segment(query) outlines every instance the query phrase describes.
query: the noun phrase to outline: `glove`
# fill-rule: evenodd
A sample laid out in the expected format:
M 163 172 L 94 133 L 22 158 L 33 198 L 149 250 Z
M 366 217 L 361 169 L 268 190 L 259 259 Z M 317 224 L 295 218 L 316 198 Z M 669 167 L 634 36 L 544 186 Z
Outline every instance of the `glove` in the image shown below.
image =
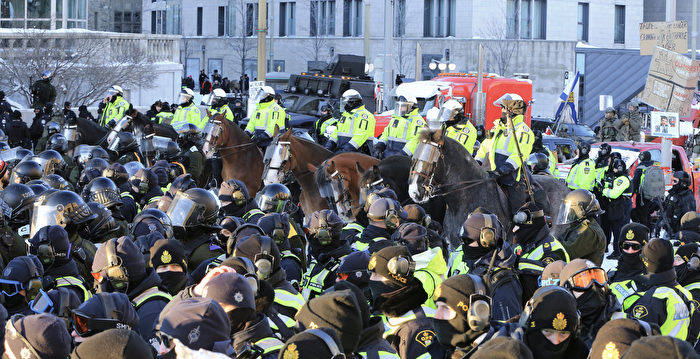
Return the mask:
M 107 124 L 107 128 L 108 127 L 111 129 L 115 127 L 116 125 L 116 121 L 114 119 L 110 120 Z
M 382 142 L 377 142 L 374 146 L 374 150 L 378 153 L 380 152 L 384 152 L 387 146 L 386 143 Z
M 510 163 L 506 163 L 496 169 L 501 175 L 505 175 L 515 171 L 515 169 Z
M 497 170 L 493 170 L 495 171 L 487 171 L 489 176 L 489 178 L 498 178 L 502 176 L 502 174 Z
M 476 159 L 475 161 L 480 165 L 478 166 L 482 166 L 483 164 L 481 160 Z
M 344 145 L 342 149 L 344 153 L 345 152 L 350 152 L 357 151 L 357 147 L 356 149 L 351 143 L 348 143 Z
M 336 146 L 336 143 L 334 141 L 330 140 L 326 142 L 325 148 L 330 151 L 333 151 Z

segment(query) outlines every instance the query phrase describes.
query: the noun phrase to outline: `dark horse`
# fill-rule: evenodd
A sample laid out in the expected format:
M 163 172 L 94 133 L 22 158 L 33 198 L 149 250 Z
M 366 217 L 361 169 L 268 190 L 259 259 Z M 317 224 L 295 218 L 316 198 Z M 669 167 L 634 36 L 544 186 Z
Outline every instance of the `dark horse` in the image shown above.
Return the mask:
M 393 190 L 397 194 L 399 202 L 403 205 L 414 203 L 408 192 L 408 187 L 409 173 L 412 161 L 411 157 L 399 155 L 395 155 L 383 159 L 376 165 L 371 168 L 366 170 L 358 164 L 357 169 L 361 176 L 360 186 L 361 198 L 366 198 L 369 193 L 381 187 L 387 187 Z M 435 197 L 430 199 L 425 203 L 421 205 L 432 218 L 441 223 L 444 219 L 446 203 L 443 197 Z
M 447 208 L 443 225 L 445 231 L 453 245 L 459 243 L 459 231 L 468 214 L 479 206 L 497 215 L 502 222 L 503 228 L 510 229 L 512 220 L 509 206 L 506 196 L 494 179 L 490 178 L 487 173 L 459 143 L 444 136 L 442 130 L 424 130 L 421 134 L 419 145 L 414 154 L 409 179 L 409 193 L 412 199 L 418 203 L 424 203 L 434 196 L 445 197 Z M 546 176 L 534 176 L 536 185 L 541 186 L 547 193 L 550 210 L 545 213 L 555 219 L 561 202 L 569 191 L 565 184 L 552 177 Z
M 155 124 L 138 112 L 134 118 L 124 117 L 130 119 L 124 123 L 124 126 L 117 126 L 122 130 L 131 132 L 138 137 L 147 135 L 153 133 L 158 136 L 167 137 L 173 140 L 177 140 L 177 132 L 169 125 Z M 107 148 L 107 139 L 111 130 L 96 123 L 88 119 L 78 117 L 77 121 L 78 139 L 75 144 L 81 144 L 98 145 Z
M 245 183 L 248 191 L 252 198 L 260 187 L 263 168 L 263 157 L 257 146 L 252 142 L 250 138 L 239 126 L 228 120 L 222 114 L 218 114 L 212 118 L 207 126 L 204 140 L 203 151 L 206 157 L 211 160 L 217 151 L 222 159 L 222 165 L 221 176 L 224 181 L 231 179 L 237 179 Z
M 317 166 L 334 154 L 316 143 L 293 135 L 291 129 L 276 137 L 267 149 L 264 161 L 263 181 L 265 185 L 272 183 L 283 183 L 287 176 L 291 173 L 301 188 L 299 199 L 303 212 L 308 215 L 316 211 L 329 208 L 326 200 L 320 196 L 318 187 L 314 179 L 314 172 L 308 168 L 308 164 Z

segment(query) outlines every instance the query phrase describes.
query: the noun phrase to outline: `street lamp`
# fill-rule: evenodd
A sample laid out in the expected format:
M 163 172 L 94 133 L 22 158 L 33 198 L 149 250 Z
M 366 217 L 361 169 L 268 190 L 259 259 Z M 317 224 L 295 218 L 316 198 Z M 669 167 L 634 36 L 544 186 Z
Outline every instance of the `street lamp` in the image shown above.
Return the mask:
M 435 70 L 439 68 L 440 72 L 444 72 L 447 68 L 448 69 L 453 72 L 456 68 L 456 64 L 452 63 L 448 61 L 444 61 L 433 59 L 432 59 L 428 66 L 430 70 Z

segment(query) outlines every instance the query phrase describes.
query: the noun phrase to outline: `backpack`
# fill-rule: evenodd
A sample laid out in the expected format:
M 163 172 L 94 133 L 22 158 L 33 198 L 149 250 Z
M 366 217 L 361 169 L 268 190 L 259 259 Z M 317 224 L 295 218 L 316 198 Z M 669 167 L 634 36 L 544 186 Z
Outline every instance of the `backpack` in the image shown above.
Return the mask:
M 661 198 L 663 198 L 665 194 L 665 176 L 663 170 L 658 166 L 654 165 L 644 169 L 639 191 L 643 198 L 650 200 Z

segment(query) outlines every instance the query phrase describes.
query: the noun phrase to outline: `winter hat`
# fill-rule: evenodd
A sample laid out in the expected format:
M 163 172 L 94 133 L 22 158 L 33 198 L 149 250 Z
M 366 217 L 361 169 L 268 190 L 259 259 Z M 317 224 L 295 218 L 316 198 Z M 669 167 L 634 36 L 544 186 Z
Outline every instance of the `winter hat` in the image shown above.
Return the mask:
M 256 256 L 260 256 L 263 241 L 269 240 L 269 255 L 273 257 L 272 264 L 272 272 L 276 271 L 280 265 L 280 259 L 281 255 L 278 247 L 274 241 L 270 237 L 254 234 L 241 239 L 237 242 L 233 252 L 233 256 L 240 256 L 248 258 L 254 263 L 256 262 Z M 258 268 L 259 271 L 262 268 Z
M 80 305 L 74 312 L 89 318 L 104 319 L 116 319 L 120 324 L 114 324 L 118 327 L 122 327 L 127 326 L 132 329 L 138 327 L 140 319 L 129 298 L 126 294 L 119 292 L 103 293 L 97 293 L 92 297 Z M 91 336 L 97 333 L 91 332 L 83 336 L 87 337 Z
M 645 245 L 642 249 L 642 260 L 649 274 L 659 273 L 673 269 L 674 254 L 673 247 L 669 240 L 654 238 Z
M 382 249 L 372 255 L 368 264 L 368 270 L 376 273 L 387 279 L 396 285 L 402 287 L 406 285 L 414 278 L 413 274 L 415 269 L 415 263 L 412 258 L 408 249 L 404 246 L 390 246 Z
M 559 283 L 560 286 L 564 287 L 566 282 L 573 276 L 578 273 L 586 269 L 594 268 L 598 267 L 591 261 L 586 259 L 578 258 L 571 261 L 562 268 L 559 275 L 560 282 Z
M 157 232 L 162 234 L 166 233 L 166 229 L 165 229 L 160 221 L 154 218 L 147 217 L 138 221 L 132 230 L 133 237 L 138 237 L 147 235 L 151 233 Z
M 34 309 L 39 310 L 43 309 L 43 312 L 53 314 L 67 320 L 71 320 L 71 310 L 78 308 L 81 304 L 81 299 L 74 290 L 68 289 L 68 287 L 58 287 L 46 292 L 46 294 L 53 304 L 53 307 L 41 308 L 31 308 Z
M 685 262 L 689 262 L 691 257 L 695 254 L 697 254 L 700 249 L 700 245 L 696 243 L 690 243 L 680 246 L 676 251 L 676 255 L 680 256 Z
M 335 355 L 343 353 L 343 348 L 334 330 L 327 328 L 314 329 L 306 330 L 295 335 L 289 338 L 280 352 L 279 358 L 314 359 L 332 359 Z M 323 335 L 319 331 L 325 334 L 335 345 L 338 352 L 334 353 L 329 347 L 327 342 L 318 335 Z
M 542 272 L 540 281 L 539 286 L 542 287 L 550 285 L 559 285 L 560 281 L 560 273 L 567 263 L 561 260 L 557 260 L 547 265 Z
M 691 230 L 696 231 L 700 230 L 700 216 L 697 212 L 693 211 L 689 211 L 682 216 L 680 222 L 681 230 Z
M 509 337 L 496 337 L 478 346 L 477 351 L 470 357 L 473 359 L 529 359 L 534 358 L 533 354 L 529 348 L 520 340 Z
M 624 359 L 644 359 L 653 358 L 676 359 L 692 359 L 700 357 L 693 349 L 691 345 L 684 341 L 668 336 L 651 336 L 639 339 L 633 342 L 624 354 Z
M 284 242 L 289 236 L 290 229 L 289 216 L 285 213 L 280 214 L 278 213 L 269 213 L 259 218 L 257 224 L 264 232 L 268 236 L 274 239 L 276 243 Z
M 409 204 L 403 206 L 406 216 L 405 220 L 409 222 L 417 223 L 424 226 L 429 225 L 430 221 L 430 215 L 429 217 L 423 207 L 417 204 Z
M 10 352 L 17 358 L 48 359 L 65 359 L 70 355 L 71 349 L 71 337 L 63 320 L 51 314 L 43 313 L 41 314 L 31 315 L 12 320 L 7 323 L 5 330 L 6 345 Z M 38 356 L 32 354 L 31 351 L 35 352 Z M 28 344 L 32 348 L 27 348 Z
M 221 305 L 229 305 L 238 308 L 246 308 L 255 310 L 255 295 L 247 279 L 239 273 L 228 272 L 230 273 L 223 273 L 211 279 L 204 287 L 202 291 L 202 297 L 210 298 L 215 300 Z
M 169 302 L 161 313 L 155 330 L 163 333 L 179 340 L 189 348 L 195 350 L 202 349 L 224 353 L 232 351 L 230 335 L 230 323 L 226 313 L 221 306 L 214 299 L 199 297 Z
M 39 247 L 43 244 L 48 244 L 53 250 L 53 255 L 43 255 L 39 258 L 43 266 L 48 267 L 54 264 L 65 264 L 70 259 L 71 244 L 66 230 L 61 225 L 49 225 L 41 228 L 29 241 L 29 253 L 35 255 L 40 255 Z
M 157 179 L 157 182 L 160 187 L 166 187 L 169 182 L 168 169 L 162 165 L 167 165 L 166 161 L 162 160 L 157 162 L 151 169 L 151 170 L 155 175 Z
M 393 240 L 407 247 L 412 255 L 414 255 L 426 251 L 428 248 L 428 232 L 426 228 L 419 224 L 409 222 L 401 224 L 392 236 Z
M 657 325 L 653 331 L 648 323 L 638 321 L 638 320 L 622 318 L 609 321 L 602 326 L 592 344 L 590 359 L 602 359 L 619 358 L 626 352 L 633 342 L 643 337 L 660 333 Z M 642 323 L 646 324 L 647 330 L 645 327 Z
M 188 269 L 187 260 L 183 246 L 181 242 L 177 240 L 160 239 L 151 247 L 150 254 L 150 263 L 153 268 L 163 265 L 176 264 L 182 268 L 185 273 Z
M 27 284 L 32 278 L 40 278 L 44 275 L 44 271 L 40 261 L 36 256 L 30 255 L 26 256 L 19 256 L 12 259 L 7 265 L 3 271 L 2 275 L 2 279 L 16 281 L 23 284 Z
M 340 237 L 344 223 L 336 213 L 330 210 L 320 210 L 312 213 L 308 228 L 313 240 L 318 244 L 318 239 L 319 231 L 326 230 L 329 232 L 331 243 L 336 243 Z
M 130 282 L 136 282 L 141 280 L 146 274 L 146 266 L 144 261 L 144 257 L 139 249 L 128 236 L 123 236 L 117 239 L 111 239 L 116 248 L 116 255 L 120 258 L 121 264 L 126 271 Z M 108 241 L 99 247 L 95 254 L 94 260 L 92 266 L 92 273 L 105 271 L 110 265 L 107 256 L 107 247 L 113 245 Z
M 620 233 L 622 239 L 620 242 L 620 246 L 623 242 L 632 241 L 637 242 L 642 245 L 646 245 L 649 241 L 649 228 L 644 225 L 639 223 L 632 222 L 625 225 L 621 228 Z
M 472 294 L 476 294 L 476 290 L 472 276 L 465 274 L 453 276 L 448 278 L 437 286 L 433 295 L 434 301 L 442 301 L 458 313 L 462 318 L 466 320 L 468 316 L 470 298 Z
M 71 355 L 71 359 L 90 359 L 94 358 L 107 359 L 152 358 L 152 347 L 148 345 L 138 333 L 128 329 L 121 328 L 119 329 L 110 329 L 95 335 L 87 339 L 77 346 Z M 104 349 L 109 347 L 109 351 Z
M 526 331 L 534 330 L 549 329 L 560 331 L 568 331 L 572 333 L 576 331 L 579 323 L 579 317 L 576 300 L 574 296 L 564 288 L 557 286 L 549 286 L 538 288 L 526 305 L 523 313 L 520 318 L 520 323 Z
M 368 301 L 363 292 L 358 286 L 346 280 L 335 282 L 332 287 L 327 290 L 328 292 L 333 291 L 337 291 L 348 290 L 354 295 L 356 300 L 358 304 L 358 308 L 362 319 L 362 328 L 368 328 L 370 324 L 370 316 L 371 314 Z
M 362 329 L 362 322 L 361 315 L 355 295 L 349 290 L 342 290 L 340 291 L 328 292 L 305 303 L 295 316 L 296 319 L 304 328 L 315 329 L 324 327 L 333 329 L 339 337 L 343 347 L 347 353 L 355 351 L 359 342 Z
M 347 280 L 362 288 L 367 287 L 370 275 L 367 270 L 370 259 L 369 253 L 365 251 L 357 251 L 351 253 L 343 258 L 339 266 L 335 272 L 339 274 L 347 274 L 348 276 Z

